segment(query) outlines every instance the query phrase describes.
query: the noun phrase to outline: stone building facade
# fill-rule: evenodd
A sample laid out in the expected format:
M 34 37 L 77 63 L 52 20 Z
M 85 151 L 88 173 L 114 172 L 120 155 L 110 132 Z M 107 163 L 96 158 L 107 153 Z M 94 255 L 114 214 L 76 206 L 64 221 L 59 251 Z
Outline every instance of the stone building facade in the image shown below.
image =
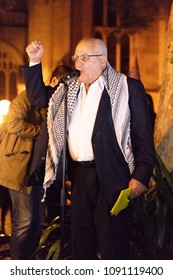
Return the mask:
M 133 35 L 127 34 L 122 34 L 112 23 L 113 18 L 109 19 L 109 0 L 17 0 L 4 0 L 0 2 L 0 100 L 5 99 L 12 100 L 24 87 L 23 78 L 21 72 L 21 65 L 27 63 L 27 58 L 25 50 L 28 43 L 33 40 L 40 40 L 43 44 L 45 49 L 45 53 L 43 61 L 43 75 L 46 84 L 53 69 L 59 64 L 66 63 L 73 67 L 71 56 L 74 52 L 76 43 L 82 38 L 86 36 L 96 36 L 103 39 L 108 47 L 109 53 L 109 60 L 116 70 L 128 74 L 133 67 L 135 57 L 134 54 L 137 56 L 140 73 L 140 77 L 146 89 L 152 95 L 156 112 L 159 96 L 159 92 L 162 81 L 162 77 L 167 27 L 169 11 L 162 9 L 158 17 L 147 30 L 141 31 Z

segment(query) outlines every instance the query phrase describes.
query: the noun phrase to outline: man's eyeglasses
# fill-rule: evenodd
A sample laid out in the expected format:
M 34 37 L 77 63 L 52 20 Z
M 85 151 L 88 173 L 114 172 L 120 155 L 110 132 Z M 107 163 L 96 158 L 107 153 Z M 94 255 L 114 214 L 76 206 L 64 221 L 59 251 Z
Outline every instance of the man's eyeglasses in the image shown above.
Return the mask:
M 73 55 L 71 58 L 73 59 L 71 60 L 75 62 L 79 59 L 83 61 L 87 61 L 90 57 L 96 57 L 94 56 L 98 57 L 96 56 L 102 56 L 102 54 L 97 55 L 95 54 L 96 55 L 92 54 L 94 55 L 84 54 L 79 56 L 77 55 Z

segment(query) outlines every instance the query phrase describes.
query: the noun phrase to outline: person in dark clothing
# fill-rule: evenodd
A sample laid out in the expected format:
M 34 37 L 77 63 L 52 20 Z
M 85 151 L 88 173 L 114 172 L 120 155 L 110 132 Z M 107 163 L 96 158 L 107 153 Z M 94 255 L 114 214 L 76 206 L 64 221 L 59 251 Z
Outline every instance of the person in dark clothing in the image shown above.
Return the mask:
M 28 184 L 37 186 L 38 185 L 43 185 L 43 183 L 45 172 L 45 160 L 46 156 L 48 139 L 47 126 L 47 121 L 45 117 L 41 130 L 35 144 L 34 151 L 29 174 L 28 179 Z M 62 181 L 60 177 L 59 180 L 55 180 L 52 185 L 47 191 L 45 203 L 47 209 L 47 213 L 46 220 L 49 224 L 56 216 L 60 214 L 60 193 L 62 185 Z M 32 105 L 36 104 L 38 108 L 43 108 L 41 107 L 47 108 L 49 99 L 58 86 L 61 79 L 65 77 L 72 72 L 72 68 L 66 65 L 59 65 L 53 71 L 49 81 L 49 85 L 45 87 L 49 93 L 46 99 L 46 103 L 40 102 L 33 102 L 29 99 Z M 44 100 L 44 95 L 43 98 Z
M 116 216 L 111 216 L 110 211 L 120 191 L 126 188 L 130 188 L 132 198 L 136 198 L 146 191 L 155 163 L 155 152 L 153 138 L 153 133 L 145 91 L 142 83 L 114 70 L 108 62 L 107 49 L 102 40 L 95 38 L 84 38 L 77 45 L 72 59 L 75 63 L 75 68 L 80 71 L 80 76 L 69 81 L 67 92 L 67 143 L 69 156 L 67 164 L 71 177 L 71 226 L 73 259 L 83 259 L 87 260 L 98 259 L 98 250 L 100 259 L 130 259 L 130 238 L 132 227 L 133 212 L 130 205 Z M 48 92 L 43 82 L 42 75 L 41 62 L 44 52 L 43 44 L 38 41 L 32 41 L 26 48 L 30 61 L 30 67 L 24 67 L 23 72 L 29 100 L 38 103 L 49 102 L 47 122 L 49 135 L 44 182 L 45 190 L 50 186 L 61 166 L 61 157 L 64 145 L 63 131 L 64 109 L 64 97 L 66 93 L 66 89 L 63 84 L 59 86 L 52 97 L 48 101 Z

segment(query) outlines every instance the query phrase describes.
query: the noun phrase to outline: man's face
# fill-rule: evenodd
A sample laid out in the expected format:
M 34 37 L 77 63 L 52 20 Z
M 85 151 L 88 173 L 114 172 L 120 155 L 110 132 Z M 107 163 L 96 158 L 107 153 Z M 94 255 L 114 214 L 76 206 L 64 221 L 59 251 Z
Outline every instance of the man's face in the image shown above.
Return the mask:
M 97 46 L 89 42 L 80 42 L 77 46 L 75 52 L 75 58 L 76 56 L 75 64 L 75 68 L 79 70 L 81 73 L 78 79 L 80 81 L 88 85 L 94 82 L 102 74 L 103 70 L 106 66 L 106 62 L 107 60 L 106 56 L 102 54 Z M 96 55 L 98 56 L 87 57 L 83 55 Z

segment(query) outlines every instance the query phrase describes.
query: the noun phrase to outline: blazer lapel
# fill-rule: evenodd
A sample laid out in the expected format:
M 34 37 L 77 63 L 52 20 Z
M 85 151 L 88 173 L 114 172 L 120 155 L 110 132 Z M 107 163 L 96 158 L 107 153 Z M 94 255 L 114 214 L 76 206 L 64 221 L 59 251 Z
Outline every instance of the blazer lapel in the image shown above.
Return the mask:
M 105 117 L 105 114 L 110 114 L 110 118 L 111 116 L 111 112 L 110 99 L 108 94 L 106 90 L 107 89 L 104 89 L 100 102 L 98 109 L 98 110 L 95 123 L 93 131 L 93 137 L 94 137 L 96 133 L 97 133 L 100 128 L 100 127 L 102 124 Z

